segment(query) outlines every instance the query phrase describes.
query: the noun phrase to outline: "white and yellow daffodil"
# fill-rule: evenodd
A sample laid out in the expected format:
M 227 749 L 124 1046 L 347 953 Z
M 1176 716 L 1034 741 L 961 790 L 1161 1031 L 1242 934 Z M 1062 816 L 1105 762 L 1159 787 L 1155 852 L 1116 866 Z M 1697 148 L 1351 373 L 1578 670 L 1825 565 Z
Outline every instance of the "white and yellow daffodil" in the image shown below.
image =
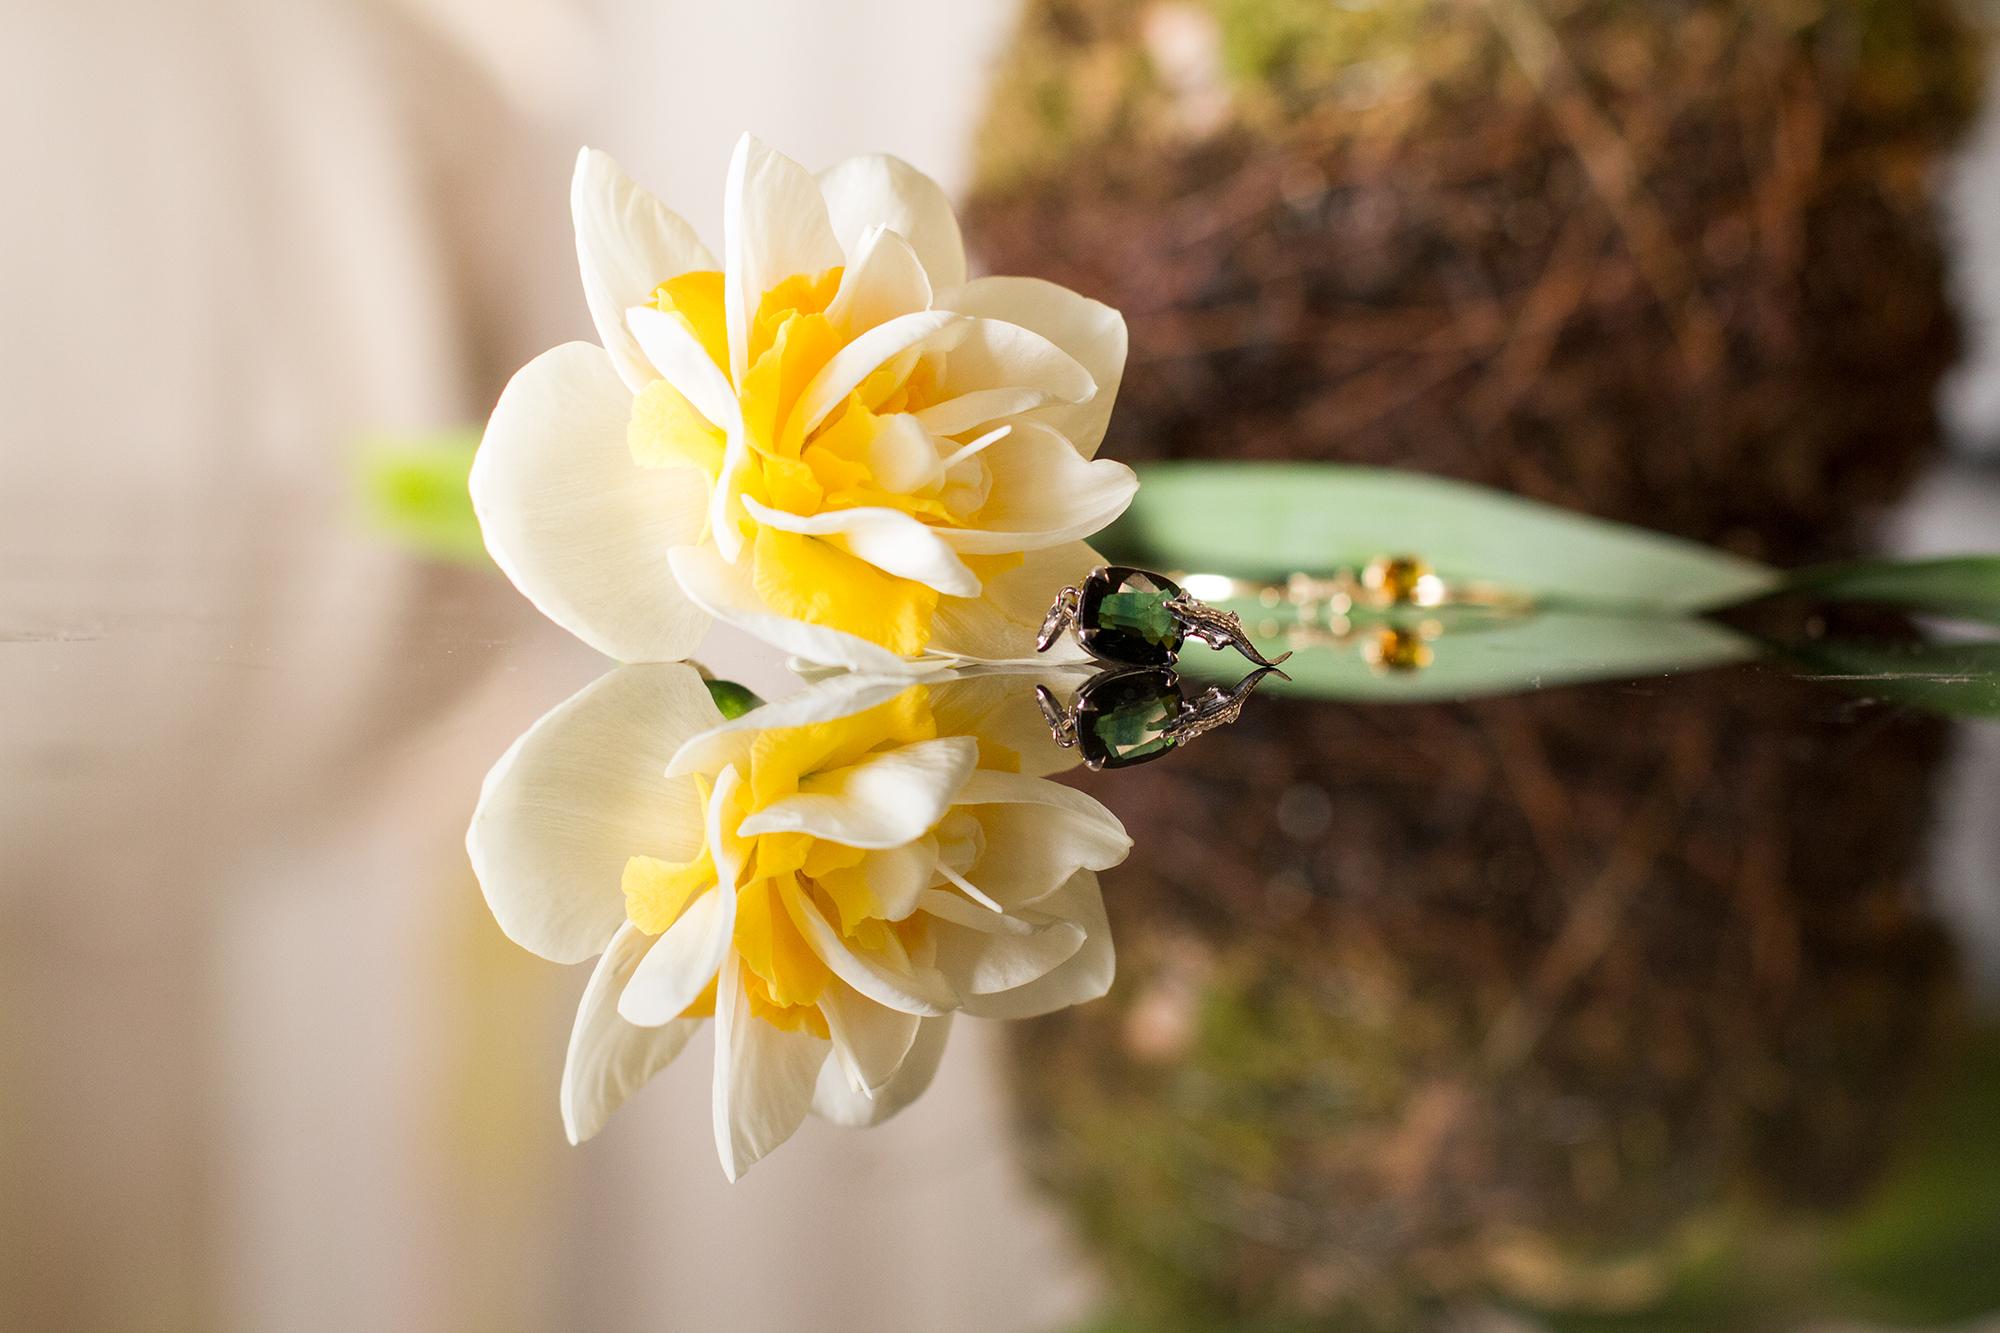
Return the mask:
M 670 664 L 619 668 L 551 712 L 519 739 L 488 776 L 467 837 L 470 856 L 496 920 L 516 943 L 559 963 L 602 955 L 581 999 L 563 1078 L 560 1107 L 572 1142 L 590 1137 L 627 1095 L 675 1057 L 703 1019 L 716 1022 L 713 1103 L 717 1150 L 731 1180 L 793 1133 L 809 1109 L 842 1124 L 871 1125 L 899 1109 L 929 1085 L 953 1014 L 1028 1017 L 1104 994 L 1115 964 L 1095 872 L 1123 861 L 1131 844 L 1118 820 L 1093 799 L 1044 776 L 1075 762 L 1050 742 L 1025 676 L 836 677 L 724 725 L 694 669 Z
M 816 177 L 748 136 L 738 144 L 727 179 L 720 265 L 684 221 L 633 184 L 604 153 L 583 151 L 571 195 L 585 296 L 603 346 L 568 343 L 529 363 L 502 393 L 477 456 L 470 486 L 489 549 L 501 568 L 544 613 L 608 655 L 626 662 L 679 660 L 693 650 L 711 615 L 736 623 L 806 660 L 862 670 L 898 669 L 907 661 L 1024 659 L 1052 594 L 1096 563 L 1082 540 L 1122 513 L 1137 486 L 1129 467 L 1095 458 L 1126 359 L 1126 329 L 1118 312 L 1049 282 L 1009 276 L 968 280 L 958 224 L 939 186 L 891 157 L 850 158 Z

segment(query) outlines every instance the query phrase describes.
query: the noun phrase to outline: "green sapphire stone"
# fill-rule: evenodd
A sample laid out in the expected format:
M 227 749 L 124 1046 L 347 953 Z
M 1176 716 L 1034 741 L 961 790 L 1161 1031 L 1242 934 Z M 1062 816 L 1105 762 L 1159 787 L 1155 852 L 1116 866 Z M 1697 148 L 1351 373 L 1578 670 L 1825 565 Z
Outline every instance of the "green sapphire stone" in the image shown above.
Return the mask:
M 1086 761 L 1094 768 L 1115 768 L 1142 763 L 1171 751 L 1178 744 L 1169 732 L 1182 711 L 1182 695 L 1177 677 L 1170 670 L 1141 669 L 1096 677 L 1080 690 L 1075 714 L 1078 742 Z
M 1082 587 L 1077 617 L 1079 643 L 1098 658 L 1141 666 L 1163 666 L 1173 662 L 1184 639 L 1182 627 L 1166 604 L 1182 591 L 1177 585 L 1160 576 L 1130 567 L 1108 566 L 1091 573 Z

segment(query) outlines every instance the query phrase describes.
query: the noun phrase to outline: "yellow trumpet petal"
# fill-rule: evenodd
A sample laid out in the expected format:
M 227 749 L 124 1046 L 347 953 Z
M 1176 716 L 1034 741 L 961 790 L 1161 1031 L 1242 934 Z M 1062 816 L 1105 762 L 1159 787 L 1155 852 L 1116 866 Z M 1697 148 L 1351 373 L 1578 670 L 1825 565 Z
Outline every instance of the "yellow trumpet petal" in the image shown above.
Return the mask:
M 683 274 L 660 284 L 654 292 L 653 303 L 657 309 L 680 317 L 716 365 L 727 374 L 728 352 L 724 294 L 724 276 L 720 270 L 700 270 Z
M 905 657 L 919 655 L 928 643 L 939 594 L 923 584 L 893 576 L 817 538 L 759 526 L 753 548 L 753 586 L 760 597 L 779 615 L 852 634 Z
M 694 898 L 716 886 L 716 869 L 709 851 L 705 848 L 693 862 L 674 863 L 643 855 L 635 855 L 627 860 L 622 879 L 627 918 L 647 934 L 660 935 L 670 928 Z
M 652 381 L 636 396 L 627 432 L 627 442 L 634 461 L 644 468 L 687 467 L 701 471 L 712 481 L 720 474 L 726 442 L 725 433 L 712 425 L 673 385 L 663 379 Z
M 755 810 L 798 792 L 802 779 L 811 774 L 850 767 L 872 752 L 936 738 L 936 725 L 925 686 L 917 685 L 867 709 L 819 723 L 761 731 L 752 745 L 749 760 L 749 801 Z M 832 868 L 825 860 L 818 864 Z
M 775 1005 L 790 1007 L 816 1004 L 831 973 L 798 930 L 784 904 L 784 895 L 802 892 L 794 875 L 755 882 L 741 893 L 735 930 L 735 948 L 748 971 L 764 983 L 766 997 Z

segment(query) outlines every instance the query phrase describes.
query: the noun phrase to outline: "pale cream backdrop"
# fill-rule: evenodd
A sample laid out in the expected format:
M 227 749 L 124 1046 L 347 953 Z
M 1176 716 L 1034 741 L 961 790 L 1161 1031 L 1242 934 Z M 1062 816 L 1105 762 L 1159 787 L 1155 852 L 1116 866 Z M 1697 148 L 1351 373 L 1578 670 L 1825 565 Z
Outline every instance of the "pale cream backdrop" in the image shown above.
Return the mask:
M 348 444 L 370 428 L 438 428 L 482 417 L 509 372 L 546 346 L 589 334 L 568 233 L 566 179 L 579 142 L 604 146 L 714 237 L 725 160 L 743 128 L 814 165 L 855 151 L 893 150 L 959 188 L 984 75 L 1010 20 L 1010 0 L 652 4 L 611 0 L 68 0 L 0 8 L 0 339 L 0 781 L 0 1328 L 12 1330 L 1036 1330 L 1063 1325 L 1089 1306 L 1090 1281 L 1011 1159 L 993 1034 L 962 1024 L 935 1089 L 900 1121 L 864 1135 L 812 1128 L 733 1188 L 723 1182 L 708 1127 L 707 1046 L 697 1046 L 584 1150 L 563 1142 L 554 1093 L 571 1011 L 586 971 L 541 964 L 504 941 L 486 915 L 458 844 L 481 774 L 516 733 L 602 667 L 489 574 L 413 562 L 362 534 L 346 502 Z M 710 663 L 774 692 L 786 678 L 739 640 L 718 641 Z

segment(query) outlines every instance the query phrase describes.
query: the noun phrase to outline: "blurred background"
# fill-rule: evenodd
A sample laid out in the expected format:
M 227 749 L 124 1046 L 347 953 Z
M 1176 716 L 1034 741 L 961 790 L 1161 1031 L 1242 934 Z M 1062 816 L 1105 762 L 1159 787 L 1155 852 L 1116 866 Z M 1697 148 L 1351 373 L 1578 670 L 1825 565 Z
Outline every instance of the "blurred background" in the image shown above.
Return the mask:
M 2000 547 L 2000 105 L 1986 95 L 1988 14 L 1953 0 L 1001 0 L 693 4 L 579 0 L 72 0 L 0 11 L 0 170 L 14 183 L 0 262 L 0 686 L 0 1327 L 27 1329 L 772 1329 L 1965 1327 L 1993 1308 L 2000 1237 L 2000 747 L 1995 730 L 1873 713 L 1757 672 L 1384 714 L 1281 701 L 1203 754 L 1102 784 L 1142 850 L 1107 886 L 1125 974 L 1111 1000 L 1010 1035 L 962 1023 L 936 1088 L 898 1121 L 862 1135 L 815 1126 L 733 1188 L 715 1166 L 699 1045 L 581 1151 L 562 1142 L 554 1088 L 582 974 L 525 956 L 492 926 L 458 844 L 482 774 L 515 734 L 603 667 L 486 570 L 417 556 L 371 531 L 355 500 L 356 452 L 371 435 L 447 433 L 479 421 L 519 364 L 590 329 L 575 278 L 566 182 L 579 143 L 601 147 L 713 239 L 727 154 L 745 128 L 813 167 L 865 150 L 900 154 L 958 195 L 977 266 L 1053 277 L 1127 311 L 1133 355 L 1107 451 L 1118 458 L 1303 458 L 1421 468 L 1794 564 L 1885 546 L 1914 553 Z M 788 680 L 744 642 L 719 635 L 702 660 L 770 695 Z

